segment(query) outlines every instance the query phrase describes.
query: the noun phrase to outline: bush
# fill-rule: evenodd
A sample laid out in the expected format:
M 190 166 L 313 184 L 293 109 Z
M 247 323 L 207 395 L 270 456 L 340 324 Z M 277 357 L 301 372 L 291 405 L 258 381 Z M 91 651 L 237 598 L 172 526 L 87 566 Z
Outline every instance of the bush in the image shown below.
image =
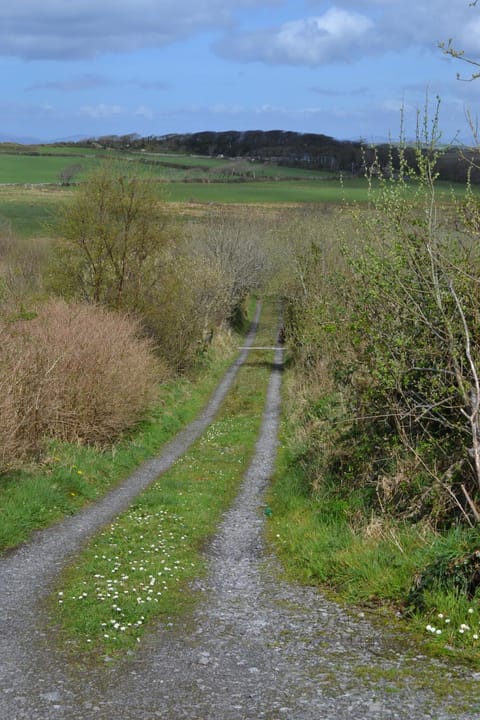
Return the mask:
M 2 315 L 11 314 L 17 314 L 32 302 L 32 298 L 38 298 L 43 291 L 42 274 L 46 260 L 48 240 L 42 239 L 21 238 L 14 235 L 11 229 L 9 222 L 0 217 L 0 300 L 1 304 L 0 311 Z
M 325 475 L 334 474 L 341 492 L 344 487 L 363 487 L 372 504 L 372 510 L 415 521 L 428 518 L 434 527 L 444 529 L 458 522 L 473 524 L 480 522 L 480 316 L 478 312 L 478 279 L 480 267 L 477 226 L 480 207 L 469 187 L 461 203 L 441 205 L 435 194 L 437 152 L 435 132 L 430 142 L 418 142 L 415 167 L 409 167 L 401 148 L 397 149 L 401 163 L 399 177 L 384 168 L 371 185 L 371 205 L 343 215 L 349 226 L 337 228 L 337 262 L 326 239 L 320 237 L 314 242 L 305 262 L 299 256 L 297 288 L 287 299 L 285 316 L 288 339 L 295 349 L 296 366 L 310 379 L 321 358 L 324 384 L 343 410 L 333 433 L 320 414 L 307 404 L 306 413 L 314 416 L 311 425 L 320 431 L 311 452 L 322 456 Z M 326 457 L 326 440 L 333 449 Z M 308 394 L 315 400 L 315 391 Z
M 154 357 L 150 342 L 140 336 L 138 324 L 129 317 L 115 314 L 98 307 L 53 300 L 40 307 L 34 319 L 0 324 L 0 472 L 39 451 L 45 438 L 52 437 L 66 441 L 104 444 L 110 442 L 139 420 L 154 396 L 156 382 L 166 374 Z

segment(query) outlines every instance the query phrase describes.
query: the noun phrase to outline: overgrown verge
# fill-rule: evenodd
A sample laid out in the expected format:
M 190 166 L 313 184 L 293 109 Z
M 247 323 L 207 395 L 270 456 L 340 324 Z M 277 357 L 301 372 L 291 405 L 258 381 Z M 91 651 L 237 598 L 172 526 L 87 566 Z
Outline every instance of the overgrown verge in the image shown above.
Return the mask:
M 108 312 L 98 307 L 54 301 L 50 301 L 41 305 L 31 319 L 0 322 L 0 473 L 24 462 L 26 457 L 39 454 L 47 438 L 90 444 L 112 443 L 125 431 L 137 423 L 153 400 L 159 383 L 167 378 L 167 370 L 154 355 L 152 343 L 141 336 L 140 326 L 128 317 Z
M 124 513 L 92 542 L 61 579 L 52 604 L 52 613 L 59 617 L 60 631 L 59 639 L 75 652 L 87 652 L 96 657 L 111 656 L 137 644 L 148 624 L 160 619 L 170 619 L 192 601 L 192 592 L 185 583 L 203 571 L 204 563 L 201 549 L 218 525 L 221 512 L 226 509 L 234 497 L 252 456 L 262 417 L 272 358 L 272 352 L 257 351 L 242 367 L 217 419 L 195 445 Z M 273 304 L 265 307 L 257 339 L 260 345 L 274 342 L 277 319 Z
M 296 374 L 287 408 L 296 421 L 286 430 L 290 456 L 275 489 L 279 541 L 298 557 L 288 560 L 304 577 L 326 583 L 352 602 L 387 602 L 418 627 L 441 649 L 458 648 L 477 662 L 480 631 L 479 513 L 480 503 L 480 361 L 478 297 L 480 258 L 478 252 L 479 204 L 468 186 L 463 199 L 448 205 L 438 203 L 435 190 L 437 151 L 435 121 L 430 136 L 426 130 L 419 141 L 414 166 L 407 165 L 402 146 L 393 148 L 390 166 L 368 168 L 378 181 L 369 210 L 347 208 L 327 227 L 319 217 L 315 234 L 296 253 L 296 276 L 286 294 L 286 333 Z
M 47 526 L 64 516 L 73 513 L 87 502 L 95 500 L 126 476 L 143 461 L 158 452 L 162 445 L 198 414 L 229 364 L 235 352 L 235 337 L 230 335 L 218 336 L 202 364 L 188 376 L 166 380 L 156 391 L 156 401 L 141 422 L 115 442 L 103 447 L 55 440 L 42 443 L 43 453 L 37 462 L 30 461 L 3 474 L 0 483 L 0 550 L 12 547 L 27 539 L 34 530 Z
M 416 634 L 424 651 L 442 655 L 448 654 L 480 668 L 480 605 L 475 593 L 479 568 L 480 531 L 476 528 L 454 526 L 448 531 L 439 532 L 428 523 L 417 523 L 374 512 L 368 498 L 360 489 L 352 489 L 348 481 L 342 484 L 335 472 L 325 475 L 320 483 L 314 450 L 305 436 L 298 405 L 298 384 L 290 367 L 285 378 L 284 414 L 281 429 L 281 440 L 276 473 L 268 499 L 272 512 L 268 527 L 269 538 L 276 548 L 286 573 L 291 579 L 319 586 L 323 591 L 344 603 L 373 611 L 384 610 L 407 630 Z M 312 488 L 312 476 L 317 478 L 316 488 Z

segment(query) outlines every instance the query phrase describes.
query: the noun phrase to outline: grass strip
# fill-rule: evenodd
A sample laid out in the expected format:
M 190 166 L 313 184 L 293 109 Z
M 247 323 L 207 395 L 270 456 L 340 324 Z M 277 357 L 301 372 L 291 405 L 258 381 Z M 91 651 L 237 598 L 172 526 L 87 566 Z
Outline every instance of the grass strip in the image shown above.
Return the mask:
M 66 516 L 73 514 L 87 503 L 96 500 L 121 481 L 143 462 L 154 455 L 183 427 L 198 415 L 234 357 L 239 339 L 235 336 L 232 342 L 209 360 L 189 378 L 178 378 L 160 386 L 158 402 L 145 420 L 111 448 L 105 449 L 66 443 L 51 442 L 41 461 L 0 476 L 0 551 L 11 548 L 28 539 L 33 531 L 46 527 Z
M 114 656 L 137 644 L 147 626 L 160 618 L 172 618 L 189 606 L 194 597 L 186 582 L 202 573 L 206 564 L 201 550 L 217 528 L 221 516 L 235 497 L 253 453 L 261 422 L 273 354 L 269 351 L 254 351 L 241 369 L 217 419 L 187 453 L 108 527 L 94 538 L 82 554 L 62 576 L 52 600 L 52 613 L 58 621 L 61 640 L 77 653 L 86 652 L 95 657 Z M 275 343 L 276 313 L 272 303 L 266 305 L 256 340 L 261 344 Z

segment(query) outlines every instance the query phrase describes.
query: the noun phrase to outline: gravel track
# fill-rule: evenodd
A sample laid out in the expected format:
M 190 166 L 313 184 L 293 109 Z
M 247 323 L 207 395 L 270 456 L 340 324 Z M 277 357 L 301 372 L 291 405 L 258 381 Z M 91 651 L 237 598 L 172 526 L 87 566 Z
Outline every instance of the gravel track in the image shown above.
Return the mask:
M 157 625 L 136 652 L 121 662 L 90 668 L 74 663 L 50 647 L 48 632 L 42 626 L 38 603 L 64 561 L 92 531 L 109 519 L 105 513 L 90 526 L 89 512 L 44 534 L 0 563 L 0 581 L 2 589 L 0 665 L 0 718 L 7 720 L 188 720 L 344 720 L 370 718 L 382 720 L 471 719 L 480 717 L 480 675 L 425 658 L 418 649 L 403 639 L 398 629 L 382 626 L 325 599 L 314 588 L 300 587 L 282 580 L 278 564 L 264 545 L 264 494 L 272 471 L 277 444 L 282 353 L 277 351 L 272 369 L 261 432 L 257 442 L 255 454 L 239 494 L 208 550 L 209 574 L 193 585 L 200 597 L 196 610 L 179 624 Z M 467 676 L 473 684 L 470 697 L 455 697 L 455 677 Z M 447 690 L 443 701 L 436 700 L 429 687 L 440 683 Z M 121 510 L 133 495 L 119 501 Z M 71 541 L 72 525 L 78 537 Z

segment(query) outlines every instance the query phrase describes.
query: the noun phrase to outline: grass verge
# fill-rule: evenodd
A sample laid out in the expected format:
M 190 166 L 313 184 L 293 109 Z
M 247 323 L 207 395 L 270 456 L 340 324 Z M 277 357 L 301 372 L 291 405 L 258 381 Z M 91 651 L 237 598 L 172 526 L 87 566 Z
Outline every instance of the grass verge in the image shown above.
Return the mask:
M 160 618 L 172 618 L 192 602 L 193 596 L 186 583 L 205 569 L 202 549 L 217 527 L 222 512 L 231 504 L 252 456 L 261 421 L 272 358 L 272 352 L 254 351 L 240 371 L 219 415 L 199 441 L 166 473 L 134 502 L 130 508 L 93 540 L 61 578 L 52 601 L 52 615 L 58 623 L 61 641 L 77 653 L 87 653 L 93 657 L 113 656 L 136 645 L 148 624 Z M 256 340 L 260 344 L 274 342 L 276 321 L 274 307 L 270 304 L 264 309 L 263 318 Z
M 353 487 L 350 493 L 339 491 L 334 478 L 323 478 L 316 492 L 312 491 L 308 468 L 302 456 L 302 449 L 295 445 L 295 433 L 290 416 L 292 398 L 285 398 L 285 411 L 281 429 L 281 446 L 278 457 L 276 475 L 268 499 L 273 514 L 268 526 L 268 534 L 280 557 L 287 577 L 306 584 L 317 585 L 328 595 L 348 605 L 370 608 L 381 623 L 389 619 L 417 641 L 421 651 L 436 657 L 448 657 L 480 669 L 480 593 L 470 596 L 459 586 L 443 583 L 444 567 L 459 557 L 470 561 L 473 547 L 480 547 L 480 535 L 477 529 L 454 529 L 445 534 L 425 525 L 417 525 L 385 517 L 366 517 L 362 512 L 362 499 Z M 412 603 L 412 590 L 421 573 L 428 581 L 418 603 Z M 452 582 L 461 577 L 462 568 L 458 568 L 457 578 L 453 573 L 457 566 L 453 565 Z M 444 561 L 440 568 L 438 557 Z
M 28 539 L 33 531 L 48 526 L 65 516 L 72 514 L 87 503 L 95 500 L 124 478 L 145 460 L 153 455 L 186 424 L 199 413 L 235 355 L 235 343 L 225 343 L 216 357 L 207 360 L 190 378 L 180 378 L 161 384 L 158 403 L 145 420 L 110 449 L 104 449 L 72 443 L 51 442 L 41 463 L 33 463 L 19 470 L 6 473 L 0 477 L 0 551 L 11 548 Z

